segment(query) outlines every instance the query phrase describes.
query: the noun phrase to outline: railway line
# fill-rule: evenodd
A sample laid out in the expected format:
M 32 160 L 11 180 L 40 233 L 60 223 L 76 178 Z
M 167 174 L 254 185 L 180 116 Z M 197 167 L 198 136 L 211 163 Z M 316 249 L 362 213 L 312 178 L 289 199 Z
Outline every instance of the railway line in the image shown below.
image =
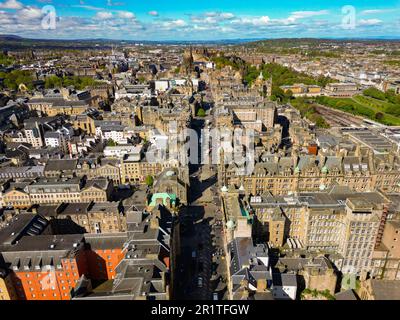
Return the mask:
M 325 119 L 331 126 L 336 127 L 362 126 L 363 122 L 363 120 L 350 114 L 343 112 L 331 109 L 331 108 L 320 105 L 319 104 L 316 108 L 316 109 L 319 114 L 325 118 Z

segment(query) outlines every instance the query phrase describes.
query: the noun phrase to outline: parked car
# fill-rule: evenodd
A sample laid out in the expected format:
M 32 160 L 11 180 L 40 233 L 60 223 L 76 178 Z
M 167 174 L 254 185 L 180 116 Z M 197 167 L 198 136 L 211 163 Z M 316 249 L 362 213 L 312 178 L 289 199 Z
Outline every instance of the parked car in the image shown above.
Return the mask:
M 198 279 L 198 287 L 201 288 L 203 287 L 203 278 L 199 276 Z

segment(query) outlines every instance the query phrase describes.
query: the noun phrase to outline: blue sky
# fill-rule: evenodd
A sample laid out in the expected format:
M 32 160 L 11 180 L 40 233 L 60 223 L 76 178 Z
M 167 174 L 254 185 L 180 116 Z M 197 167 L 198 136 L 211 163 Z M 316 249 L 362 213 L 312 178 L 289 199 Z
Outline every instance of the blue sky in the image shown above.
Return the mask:
M 6 0 L 0 0 L 0 34 L 13 34 L 22 36 L 55 39 L 102 38 L 134 40 L 203 40 L 251 38 L 312 37 L 378 37 L 383 36 L 400 37 L 400 0 L 387 0 L 383 1 L 369 0 L 308 0 L 203 0 L 199 1 L 181 0 Z M 54 6 L 57 18 L 56 19 L 55 29 L 44 28 L 42 23 L 46 18 L 46 12 L 42 11 L 43 6 Z

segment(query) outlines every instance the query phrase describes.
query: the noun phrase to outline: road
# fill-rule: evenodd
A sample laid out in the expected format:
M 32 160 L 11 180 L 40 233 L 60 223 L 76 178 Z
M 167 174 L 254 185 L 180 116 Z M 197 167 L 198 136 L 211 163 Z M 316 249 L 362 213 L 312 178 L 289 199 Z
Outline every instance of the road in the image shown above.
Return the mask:
M 194 164 L 189 165 L 190 178 L 189 205 L 181 211 L 179 218 L 181 225 L 181 262 L 178 268 L 176 291 L 175 298 L 181 300 L 212 300 L 216 291 L 219 300 L 227 299 L 226 278 L 227 272 L 226 267 L 226 263 L 223 251 L 222 214 L 220 210 L 221 206 L 217 184 L 217 175 L 216 168 L 210 165 Z M 197 118 L 193 120 L 192 126 L 199 134 L 207 119 L 212 123 L 212 116 L 208 115 L 207 117 L 202 119 Z M 203 147 L 199 143 L 199 150 Z

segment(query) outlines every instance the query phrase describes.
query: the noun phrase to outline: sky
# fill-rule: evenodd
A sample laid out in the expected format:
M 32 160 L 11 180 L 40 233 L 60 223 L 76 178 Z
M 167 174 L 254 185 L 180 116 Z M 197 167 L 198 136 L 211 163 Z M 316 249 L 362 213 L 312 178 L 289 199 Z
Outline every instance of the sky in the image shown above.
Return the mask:
M 387 37 L 400 38 L 400 0 L 346 0 L 224 0 L 203 0 L 197 1 L 183 0 L 0 0 L 0 34 L 12 34 L 31 38 L 54 39 L 77 39 L 100 38 L 123 40 L 199 40 L 291 38 L 307 37 L 324 38 L 346 38 Z

